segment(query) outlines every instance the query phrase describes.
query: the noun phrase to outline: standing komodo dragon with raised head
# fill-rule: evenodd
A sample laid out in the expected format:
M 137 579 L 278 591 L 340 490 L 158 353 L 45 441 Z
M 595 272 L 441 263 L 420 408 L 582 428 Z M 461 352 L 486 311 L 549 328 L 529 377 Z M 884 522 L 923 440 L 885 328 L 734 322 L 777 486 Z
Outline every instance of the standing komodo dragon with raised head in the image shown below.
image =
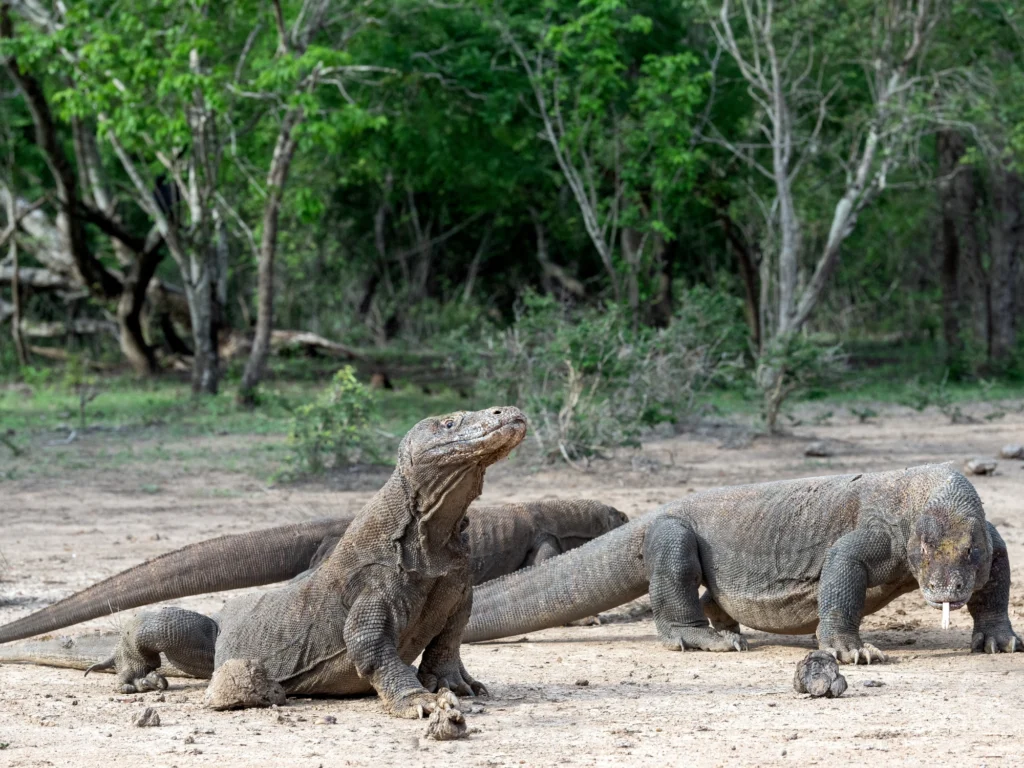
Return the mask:
M 917 587 L 931 606 L 967 607 L 974 620 L 972 650 L 991 653 L 1023 650 L 1008 617 L 1010 570 L 1006 546 L 986 517 L 974 487 L 950 465 L 930 465 L 892 472 L 812 478 L 712 490 L 672 502 L 577 549 L 534 567 L 497 579 L 475 590 L 474 610 L 463 641 L 488 640 L 555 626 L 617 606 L 649 592 L 659 639 L 671 649 L 745 650 L 739 624 L 780 635 L 817 632 L 819 646 L 844 662 L 885 661 L 885 655 L 859 637 L 861 618 Z
M 0 627 L 0 644 L 23 639 L 128 609 L 198 594 L 259 586 L 291 579 L 319 565 L 331 554 L 354 518 L 350 515 L 337 518 L 312 520 L 244 533 L 223 536 L 183 547 L 121 572 L 39 611 Z M 467 513 L 471 579 L 474 585 L 540 562 L 578 546 L 629 521 L 619 510 L 592 500 L 579 499 L 471 507 Z
M 415 718 L 435 709 L 442 687 L 460 695 L 475 695 L 486 690 L 466 672 L 459 654 L 460 638 L 471 609 L 472 593 L 465 528 L 467 507 L 481 492 L 486 468 L 506 456 L 525 437 L 526 419 L 515 407 L 500 407 L 422 420 L 402 439 L 394 474 L 356 517 L 328 559 L 305 576 L 270 591 L 231 599 L 215 619 L 176 607 L 141 613 L 125 623 L 114 656 L 96 666 L 115 668 L 122 692 L 166 688 L 167 682 L 157 671 L 163 653 L 175 666 L 195 676 L 207 678 L 227 660 L 258 660 L 287 693 L 341 695 L 376 691 L 392 715 Z M 422 653 L 419 670 L 410 665 Z

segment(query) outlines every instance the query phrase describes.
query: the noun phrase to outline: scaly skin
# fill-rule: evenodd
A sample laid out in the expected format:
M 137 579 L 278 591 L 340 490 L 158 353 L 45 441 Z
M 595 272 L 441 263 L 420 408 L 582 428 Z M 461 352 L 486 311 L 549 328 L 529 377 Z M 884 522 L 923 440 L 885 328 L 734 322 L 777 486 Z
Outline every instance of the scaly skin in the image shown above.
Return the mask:
M 164 688 L 168 683 L 157 671 L 163 655 L 178 668 L 198 677 L 208 677 L 229 658 L 259 660 L 289 694 L 353 694 L 375 689 L 390 713 L 400 717 L 419 717 L 436 707 L 442 682 L 457 695 L 478 695 L 487 690 L 466 672 L 459 654 L 459 641 L 472 605 L 466 514 L 470 502 L 481 494 L 485 469 L 506 456 L 525 437 L 526 418 L 513 406 L 427 419 L 416 425 L 402 441 L 394 474 L 355 519 L 326 561 L 303 577 L 267 592 L 230 600 L 215 619 L 175 607 L 141 613 L 126 624 L 113 657 L 97 666 L 114 668 L 123 693 Z M 419 671 L 410 665 L 422 653 Z
M 575 550 L 535 567 L 497 579 L 475 590 L 473 614 L 464 637 L 465 642 L 493 639 L 560 625 L 614 607 L 649 592 L 659 639 L 670 649 L 745 650 L 747 641 L 739 634 L 739 624 L 778 634 L 818 633 L 819 646 L 843 662 L 866 663 L 886 660 L 878 649 L 862 641 L 859 632 L 861 618 L 917 587 L 933 607 L 966 605 L 974 620 L 973 650 L 992 653 L 1023 650 L 1008 618 L 1010 571 L 1005 544 L 986 517 L 972 484 L 948 465 L 930 465 L 894 472 L 803 479 L 712 490 L 670 503 Z M 700 585 L 708 588 L 702 599 L 697 598 Z
M 239 534 L 226 535 L 175 550 L 128 569 L 30 615 L 0 627 L 0 644 L 49 632 L 120 611 L 197 594 L 259 586 L 292 579 L 322 563 L 330 555 L 354 518 L 350 516 L 307 521 Z M 471 507 L 467 514 L 472 578 L 474 585 L 562 553 L 627 522 L 628 518 L 616 509 L 589 499 Z

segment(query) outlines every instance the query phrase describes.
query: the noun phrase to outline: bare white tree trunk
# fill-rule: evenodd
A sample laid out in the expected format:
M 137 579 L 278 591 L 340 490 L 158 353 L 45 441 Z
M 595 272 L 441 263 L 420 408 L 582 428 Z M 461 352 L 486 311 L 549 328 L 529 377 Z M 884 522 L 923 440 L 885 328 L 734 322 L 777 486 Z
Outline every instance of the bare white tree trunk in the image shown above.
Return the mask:
M 723 147 L 771 181 L 775 197 L 767 207 L 778 233 L 774 275 L 765 262 L 762 277 L 763 344 L 756 379 L 765 396 L 765 415 L 769 428 L 774 430 L 780 406 L 789 391 L 783 359 L 788 340 L 803 329 L 816 308 L 840 260 L 842 242 L 851 234 L 861 211 L 884 189 L 886 178 L 897 159 L 895 150 L 908 126 L 892 118 L 902 108 L 916 81 L 908 71 L 919 55 L 926 35 L 935 24 L 935 13 L 928 0 L 892 0 L 880 5 L 875 73 L 873 109 L 863 139 L 853 154 L 845 187 L 834 207 L 826 243 L 816 258 L 811 278 L 801 288 L 802 226 L 794 199 L 793 185 L 804 164 L 814 154 L 835 88 L 823 89 L 811 76 L 815 63 L 813 48 L 797 70 L 792 67 L 797 40 L 789 42 L 789 53 L 780 59 L 776 49 L 779 35 L 774 25 L 775 4 L 772 0 L 738 0 L 738 19 L 734 17 L 732 0 L 724 0 L 717 14 L 712 14 L 712 29 L 720 47 L 734 60 L 764 121 L 758 128 L 770 147 L 770 162 L 763 164 L 749 146 L 740 146 L 717 133 L 704 138 Z M 892 52 L 892 40 L 905 32 L 909 42 L 901 56 Z M 745 26 L 747 41 L 741 46 L 733 29 L 737 23 Z M 774 297 L 768 280 L 774 280 Z

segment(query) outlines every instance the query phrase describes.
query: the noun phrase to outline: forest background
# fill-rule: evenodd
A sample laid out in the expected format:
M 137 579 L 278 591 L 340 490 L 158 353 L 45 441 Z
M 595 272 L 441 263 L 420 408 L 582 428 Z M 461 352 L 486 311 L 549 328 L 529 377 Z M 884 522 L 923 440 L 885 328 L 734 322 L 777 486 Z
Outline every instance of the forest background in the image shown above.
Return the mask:
M 1021 321 L 1024 291 L 1024 16 L 1016 2 L 749 0 L 702 2 L 400 0 L 82 1 L 5 0 L 0 5 L 0 436 L 8 477 L 40 471 L 39 446 L 114 430 L 120 437 L 193 434 L 288 435 L 217 459 L 267 474 L 315 472 L 349 462 L 387 460 L 395 438 L 417 418 L 451 408 L 513 402 L 528 412 L 535 456 L 580 467 L 653 434 L 716 418 L 748 418 L 773 433 L 797 423 L 789 405 L 815 398 L 870 420 L 879 401 L 938 408 L 956 423 L 966 401 L 1010 402 L 1024 375 Z

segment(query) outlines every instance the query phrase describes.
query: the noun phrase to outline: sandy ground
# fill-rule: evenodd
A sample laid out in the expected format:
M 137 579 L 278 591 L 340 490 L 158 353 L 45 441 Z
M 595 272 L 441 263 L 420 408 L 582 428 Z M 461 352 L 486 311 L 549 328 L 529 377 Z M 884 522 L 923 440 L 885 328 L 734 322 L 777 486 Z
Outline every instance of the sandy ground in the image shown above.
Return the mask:
M 787 638 L 750 631 L 750 652 L 730 654 L 672 653 L 657 646 L 652 620 L 550 630 L 510 641 L 465 647 L 466 666 L 491 689 L 481 712 L 467 715 L 471 736 L 455 743 L 427 742 L 424 723 L 385 717 L 376 699 L 298 699 L 279 709 L 216 713 L 201 708 L 203 683 L 174 680 L 163 702 L 155 695 L 115 696 L 110 676 L 25 666 L 0 665 L 0 766 L 194 766 L 279 765 L 283 766 L 436 765 L 438 761 L 477 766 L 594 765 L 830 765 L 1021 764 L 1024 760 L 1024 654 L 987 656 L 969 654 L 970 616 L 955 611 L 950 631 L 940 630 L 940 615 L 914 592 L 865 620 L 865 638 L 891 655 L 888 665 L 843 669 L 851 688 L 839 700 L 811 700 L 792 692 L 794 665 L 813 645 L 811 637 Z M 139 561 L 205 537 L 348 510 L 362 506 L 382 478 L 370 475 L 327 485 L 272 488 L 242 475 L 216 473 L 182 476 L 169 466 L 156 465 L 142 479 L 111 471 L 0 484 L 1 551 L 7 562 L 0 585 L 0 621 L 12 620 Z M 681 495 L 720 485 L 857 471 L 875 471 L 996 453 L 1003 443 L 1024 442 L 1024 417 L 1019 410 L 990 423 L 951 426 L 940 414 L 881 408 L 877 423 L 863 424 L 842 412 L 824 426 L 799 426 L 789 438 L 755 439 L 733 428 L 709 427 L 655 442 L 582 473 L 566 468 L 536 472 L 516 460 L 493 469 L 483 498 L 487 502 L 592 495 L 634 516 Z M 1009 544 L 1014 580 L 1010 618 L 1024 631 L 1024 462 L 1003 460 L 994 476 L 974 479 L 987 511 Z M 803 450 L 810 439 L 834 440 L 835 457 L 806 459 Z M 158 709 L 161 727 L 138 729 L 129 722 L 146 705 Z M 177 602 L 201 610 L 215 610 L 225 595 L 209 595 Z M 73 628 L 72 634 L 113 627 L 114 617 Z M 317 725 L 316 718 L 330 714 L 337 724 Z M 196 446 L 217 452 L 216 438 Z

